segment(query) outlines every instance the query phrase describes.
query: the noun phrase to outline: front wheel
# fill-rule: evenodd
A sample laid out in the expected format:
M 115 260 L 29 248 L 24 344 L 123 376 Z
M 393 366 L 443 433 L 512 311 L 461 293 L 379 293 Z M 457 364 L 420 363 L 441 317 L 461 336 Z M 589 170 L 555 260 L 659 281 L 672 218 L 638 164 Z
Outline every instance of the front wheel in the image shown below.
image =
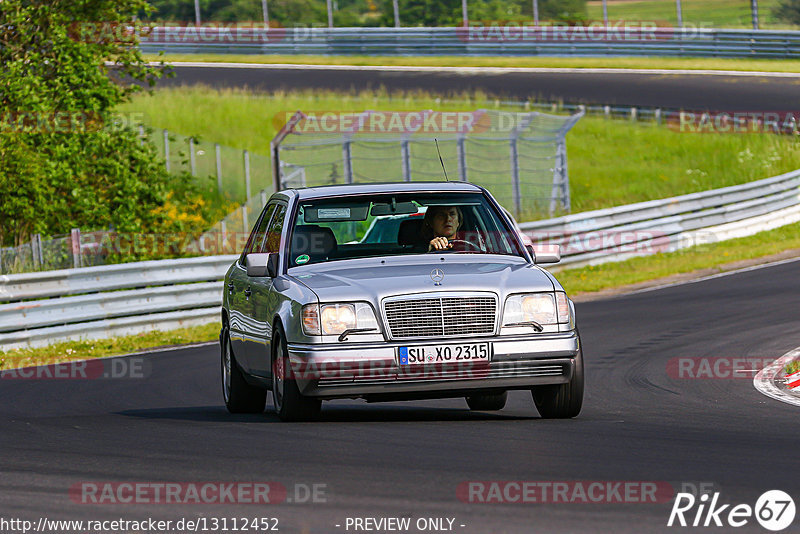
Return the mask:
M 472 411 L 495 411 L 502 410 L 506 405 L 508 394 L 506 390 L 501 393 L 495 394 L 480 394 L 466 397 L 467 404 Z
M 221 350 L 221 372 L 223 396 L 227 410 L 231 413 L 260 413 L 264 411 L 266 402 L 266 390 L 247 383 L 241 370 L 237 363 L 231 347 L 229 332 L 226 326 L 223 334 Z
M 273 394 L 273 401 L 276 413 L 282 421 L 305 421 L 314 419 L 319 413 L 321 409 L 321 400 L 301 395 L 289 363 L 288 353 L 282 333 L 278 333 L 273 342 L 272 390 Z
M 584 369 L 581 348 L 575 357 L 575 367 L 572 378 L 568 383 L 551 385 L 537 386 L 531 389 L 533 400 L 542 418 L 574 418 L 581 412 L 584 389 Z M 581 346 L 579 338 L 579 348 Z

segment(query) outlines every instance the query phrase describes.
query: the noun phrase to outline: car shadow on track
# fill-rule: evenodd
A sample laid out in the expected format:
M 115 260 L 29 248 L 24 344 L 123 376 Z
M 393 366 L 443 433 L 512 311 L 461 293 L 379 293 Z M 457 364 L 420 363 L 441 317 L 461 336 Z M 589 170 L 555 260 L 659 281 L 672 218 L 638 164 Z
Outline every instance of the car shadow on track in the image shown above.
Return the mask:
M 310 422 L 317 423 L 360 422 L 413 422 L 436 421 L 503 421 L 540 419 L 534 410 L 530 415 L 522 415 L 512 412 L 476 412 L 465 409 L 432 407 L 385 405 L 381 406 L 369 405 L 350 405 L 338 406 L 324 406 L 318 418 Z M 172 407 L 121 411 L 116 413 L 124 416 L 147 419 L 179 420 L 201 422 L 246 423 L 282 423 L 269 404 L 262 414 L 230 414 L 221 406 Z

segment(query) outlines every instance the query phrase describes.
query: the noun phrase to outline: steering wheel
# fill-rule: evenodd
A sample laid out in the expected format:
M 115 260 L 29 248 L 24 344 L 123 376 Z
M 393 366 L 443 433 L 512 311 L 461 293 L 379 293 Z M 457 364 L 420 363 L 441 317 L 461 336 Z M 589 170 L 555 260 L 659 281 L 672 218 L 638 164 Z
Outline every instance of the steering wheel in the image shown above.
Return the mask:
M 452 244 L 457 243 L 462 243 L 466 245 L 468 245 L 479 251 L 483 251 L 482 247 L 475 243 L 467 240 L 461 239 L 455 239 L 448 241 Z

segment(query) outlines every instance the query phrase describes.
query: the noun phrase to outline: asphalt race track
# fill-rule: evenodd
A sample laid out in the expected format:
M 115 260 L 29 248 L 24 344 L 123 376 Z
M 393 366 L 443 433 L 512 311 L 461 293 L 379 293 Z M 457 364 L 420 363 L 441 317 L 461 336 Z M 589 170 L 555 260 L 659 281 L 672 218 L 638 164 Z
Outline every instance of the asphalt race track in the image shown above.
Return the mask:
M 362 68 L 352 69 L 315 67 L 311 68 L 259 67 L 175 66 L 175 77 L 160 80 L 159 87 L 202 84 L 218 88 L 247 88 L 266 91 L 300 89 L 318 89 L 356 91 L 383 87 L 390 92 L 422 90 L 443 94 L 477 91 L 506 98 L 546 101 L 562 100 L 566 102 L 723 111 L 795 111 L 800 105 L 800 77 L 776 77 L 727 75 L 584 72 L 475 72 L 384 70 Z
M 357 400 L 324 404 L 322 421 L 302 424 L 280 423 L 274 415 L 231 416 L 222 407 L 216 346 L 149 354 L 144 360 L 145 378 L 90 380 L 0 380 L 0 507 L 5 517 L 64 519 L 278 517 L 281 532 L 343 533 L 346 517 L 455 517 L 454 530 L 465 533 L 613 532 L 696 531 L 665 527 L 672 504 L 535 503 L 487 504 L 462 502 L 455 491 L 464 481 L 657 481 L 679 491 L 684 484 L 712 484 L 724 503 L 753 505 L 765 490 L 780 489 L 800 498 L 800 431 L 797 408 L 767 398 L 754 390 L 751 373 L 740 379 L 678 379 L 667 373 L 668 362 L 677 357 L 775 358 L 800 345 L 800 262 L 792 262 L 689 284 L 576 305 L 586 358 L 587 390 L 583 413 L 575 420 L 540 420 L 528 394 L 513 392 L 506 409 L 497 413 L 470 413 L 462 399 L 370 405 Z M 295 484 L 324 484 L 326 502 L 264 505 L 78 504 L 69 499 L 68 488 L 85 481 L 172 482 L 223 481 L 278 481 L 293 495 Z M 766 532 L 752 519 L 739 532 Z

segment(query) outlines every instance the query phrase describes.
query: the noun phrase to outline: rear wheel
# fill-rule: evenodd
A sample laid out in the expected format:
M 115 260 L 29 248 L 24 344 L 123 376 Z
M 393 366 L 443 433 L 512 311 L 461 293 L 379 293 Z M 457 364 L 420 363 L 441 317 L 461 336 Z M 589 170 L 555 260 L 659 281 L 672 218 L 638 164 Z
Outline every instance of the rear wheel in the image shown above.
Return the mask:
M 580 348 L 575 358 L 575 366 L 572 378 L 568 383 L 551 385 L 537 386 L 531 390 L 534 402 L 542 418 L 572 418 L 577 416 L 581 411 L 584 389 L 584 371 L 582 355 Z
M 229 332 L 226 326 L 223 336 L 221 351 L 221 372 L 223 396 L 227 410 L 231 413 L 260 413 L 264 411 L 266 402 L 266 390 L 247 383 L 241 370 L 237 363 L 231 347 Z
M 506 390 L 501 393 L 495 394 L 480 394 L 466 397 L 466 401 L 470 409 L 474 411 L 497 411 L 503 409 L 507 401 L 508 394 Z
M 285 341 L 282 333 L 278 331 L 273 343 L 272 389 L 273 395 L 273 401 L 276 413 L 282 421 L 305 421 L 315 419 L 321 410 L 321 400 L 305 396 L 300 393 L 296 380 L 291 371 Z

